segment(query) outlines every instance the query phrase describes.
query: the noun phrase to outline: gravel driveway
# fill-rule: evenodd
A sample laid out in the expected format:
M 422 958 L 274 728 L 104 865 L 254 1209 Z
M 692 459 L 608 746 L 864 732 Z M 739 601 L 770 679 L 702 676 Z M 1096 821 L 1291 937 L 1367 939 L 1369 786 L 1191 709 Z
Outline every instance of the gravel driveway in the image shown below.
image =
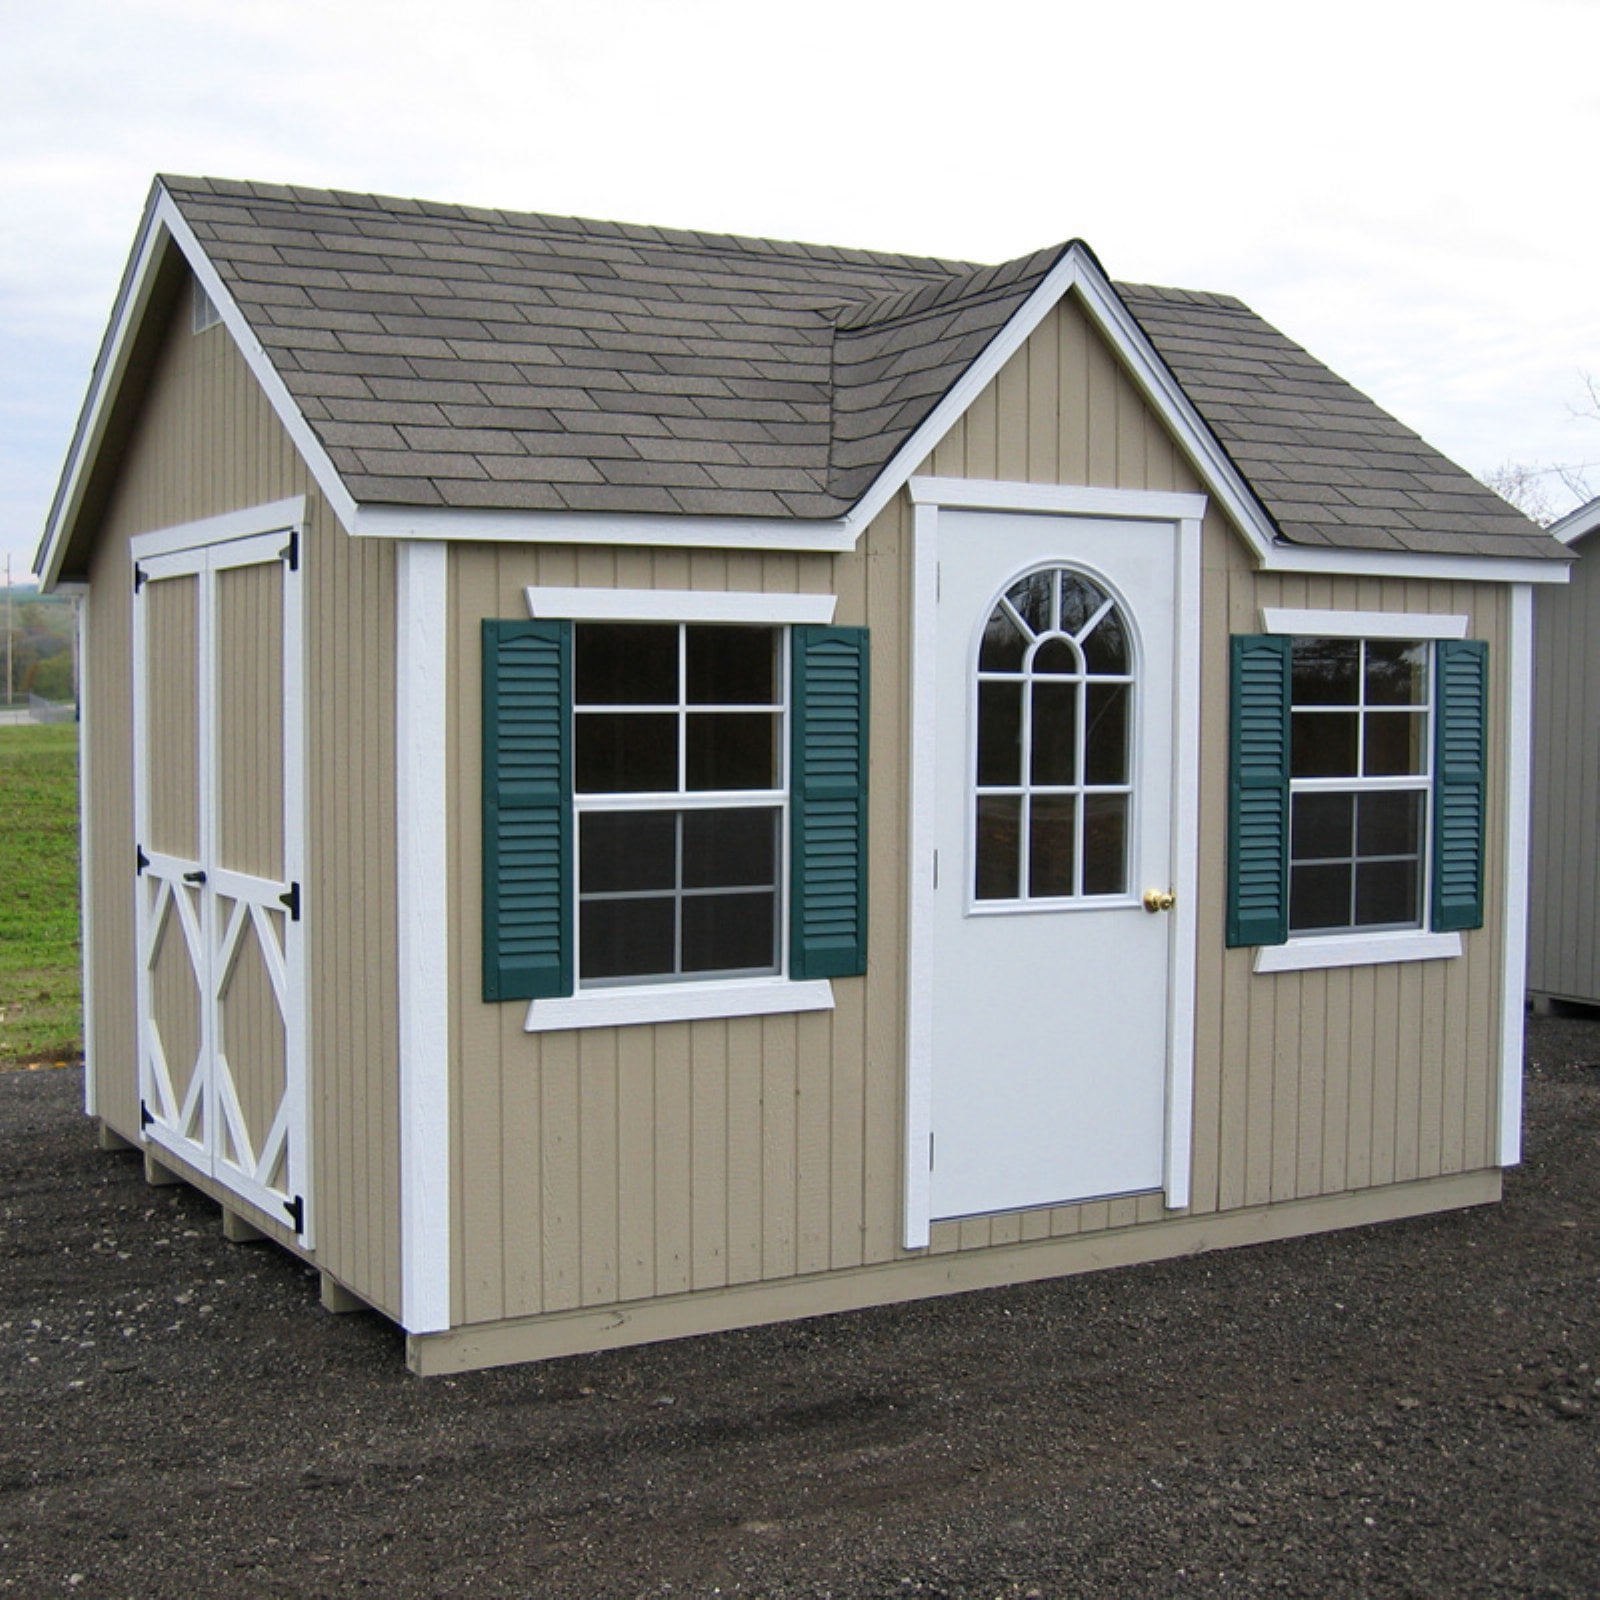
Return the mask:
M 277 1249 L 224 1243 L 216 1207 L 185 1188 L 147 1189 L 137 1157 L 97 1151 L 74 1071 L 0 1073 L 0 1595 L 37 1596 L 973 1596 L 1596 1596 L 1600 1586 L 1600 1021 L 1548 1018 L 1530 1024 L 1527 1157 L 1499 1207 L 1049 1283 L 452 1379 L 410 1378 L 396 1332 L 372 1314 L 335 1318 L 319 1309 L 315 1276 Z

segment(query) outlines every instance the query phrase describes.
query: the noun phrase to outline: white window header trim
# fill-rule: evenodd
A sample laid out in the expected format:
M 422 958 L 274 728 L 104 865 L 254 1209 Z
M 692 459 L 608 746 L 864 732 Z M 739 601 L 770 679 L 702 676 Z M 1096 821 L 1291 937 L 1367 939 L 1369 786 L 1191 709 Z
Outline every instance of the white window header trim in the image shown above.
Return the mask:
M 577 587 L 529 587 L 525 594 L 531 618 L 559 618 L 580 621 L 662 621 L 688 623 L 800 624 L 833 622 L 838 597 L 827 594 L 775 594 L 756 592 L 669 590 L 621 590 Z
M 1262 614 L 1265 631 L 1270 634 L 1285 634 L 1306 637 L 1342 637 L 1398 639 L 1458 639 L 1466 637 L 1469 620 L 1465 615 L 1264 608 Z

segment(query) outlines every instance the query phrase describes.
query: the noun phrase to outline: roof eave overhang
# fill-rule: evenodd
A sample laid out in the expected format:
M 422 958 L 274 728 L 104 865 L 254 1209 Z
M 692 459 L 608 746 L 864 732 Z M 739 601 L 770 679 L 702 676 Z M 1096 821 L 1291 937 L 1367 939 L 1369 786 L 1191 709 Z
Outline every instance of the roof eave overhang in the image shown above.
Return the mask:
M 35 563 L 44 588 L 56 586 L 79 525 L 92 470 L 130 375 L 132 346 L 167 251 L 176 248 L 215 304 L 226 327 L 335 515 L 352 536 L 431 541 L 544 542 L 843 553 L 854 549 L 861 535 L 1060 300 L 1073 290 L 1150 405 L 1165 421 L 1211 497 L 1220 505 L 1265 570 L 1534 582 L 1565 582 L 1566 564 L 1528 559 L 1435 555 L 1296 546 L 1279 537 L 1271 519 L 1158 354 L 1086 245 L 1073 240 L 1007 322 L 897 451 L 846 516 L 824 519 L 498 510 L 357 503 L 172 197 L 159 181 L 154 185 L 117 297 Z
M 33 566 L 45 590 L 56 588 L 76 535 L 97 460 L 132 375 L 135 338 L 148 311 L 160 268 L 174 247 L 214 302 L 224 323 L 330 505 L 348 528 L 355 522 L 356 503 L 169 192 L 158 180 L 153 187 L 119 289 Z

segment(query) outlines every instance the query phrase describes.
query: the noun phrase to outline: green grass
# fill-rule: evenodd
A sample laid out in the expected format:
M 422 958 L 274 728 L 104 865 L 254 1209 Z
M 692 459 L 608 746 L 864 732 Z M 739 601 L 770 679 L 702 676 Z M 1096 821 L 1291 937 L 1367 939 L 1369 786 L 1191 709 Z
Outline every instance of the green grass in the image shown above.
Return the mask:
M 81 1052 L 82 1026 L 79 918 L 76 726 L 0 725 L 0 1067 L 75 1059 Z

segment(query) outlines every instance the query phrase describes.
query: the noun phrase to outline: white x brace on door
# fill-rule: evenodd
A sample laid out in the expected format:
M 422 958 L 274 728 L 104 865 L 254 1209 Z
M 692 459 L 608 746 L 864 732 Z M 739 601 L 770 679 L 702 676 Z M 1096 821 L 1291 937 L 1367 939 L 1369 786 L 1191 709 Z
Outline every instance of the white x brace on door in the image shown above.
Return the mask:
M 138 1040 L 144 1136 L 309 1238 L 306 1096 L 303 739 L 299 534 L 293 525 L 219 540 L 217 523 L 159 533 L 135 539 L 134 669 L 137 870 Z

